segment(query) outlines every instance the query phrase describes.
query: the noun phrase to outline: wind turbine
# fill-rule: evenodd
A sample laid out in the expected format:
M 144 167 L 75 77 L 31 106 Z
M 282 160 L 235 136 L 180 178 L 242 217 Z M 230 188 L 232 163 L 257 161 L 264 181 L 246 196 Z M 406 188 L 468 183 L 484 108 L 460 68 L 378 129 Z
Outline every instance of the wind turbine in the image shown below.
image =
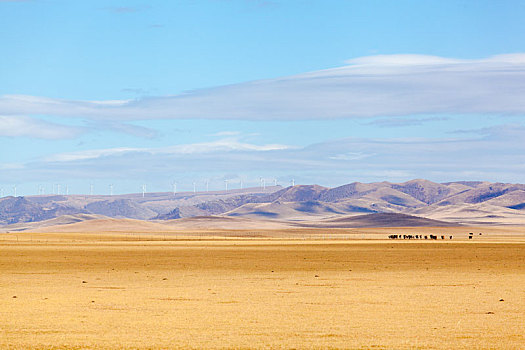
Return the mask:
M 146 189 L 146 184 L 143 184 L 142 187 L 142 196 L 144 199 L 145 195 Z
M 295 179 L 292 179 L 291 182 L 293 188 L 295 185 Z
M 209 181 L 207 178 L 206 183 L 206 192 L 210 191 L 209 190 Z
M 240 189 L 243 189 L 243 181 L 241 177 L 240 182 Z
M 193 193 L 196 193 L 196 184 L 194 180 L 193 185 Z
M 262 177 L 258 178 L 260 179 L 260 186 L 262 189 L 262 185 L 263 181 Z
M 110 191 L 110 196 L 113 196 L 113 184 L 111 184 L 109 185 Z
M 60 195 L 60 184 L 57 184 L 57 195 Z
M 69 195 L 69 188 L 67 184 L 66 187 L 66 195 Z
M 274 186 L 277 186 L 277 180 L 278 179 L 274 178 Z
M 173 194 L 174 196 L 177 192 L 177 183 L 175 182 L 172 183 L 173 189 Z
M 224 180 L 225 182 L 225 190 L 228 191 L 228 180 Z
M 17 187 L 15 184 L 13 187 L 14 193 L 14 197 L 17 197 Z

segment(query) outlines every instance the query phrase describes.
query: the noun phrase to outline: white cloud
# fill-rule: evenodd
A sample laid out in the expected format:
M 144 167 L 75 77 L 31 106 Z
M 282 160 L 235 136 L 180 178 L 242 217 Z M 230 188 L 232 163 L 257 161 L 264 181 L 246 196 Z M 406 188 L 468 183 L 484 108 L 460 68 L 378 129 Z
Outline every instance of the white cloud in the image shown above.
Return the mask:
M 480 59 L 463 60 L 421 55 L 387 55 L 356 58 L 348 61 L 346 66 L 274 79 L 256 81 L 193 91 L 178 95 L 142 98 L 135 100 L 103 101 L 77 101 L 18 95 L 5 95 L 0 97 L 0 114 L 11 115 L 25 115 L 38 114 L 106 120 L 193 119 L 302 120 L 431 114 L 525 114 L 525 54 L 509 54 Z
M 257 145 L 240 142 L 234 139 L 223 139 L 212 142 L 176 145 L 167 147 L 153 148 L 127 148 L 123 147 L 117 148 L 101 149 L 62 153 L 46 157 L 43 161 L 50 162 L 67 162 L 80 161 L 105 157 L 111 157 L 125 155 L 129 155 L 136 158 L 137 153 L 152 155 L 185 155 L 204 154 L 226 152 L 259 152 L 291 149 L 291 146 L 275 144 L 261 145 Z
M 373 154 L 367 154 L 360 152 L 348 152 L 346 153 L 338 154 L 331 156 L 329 156 L 329 159 L 338 160 L 348 161 L 349 160 L 358 160 L 366 158 L 375 155 Z
M 81 128 L 57 124 L 37 119 L 24 116 L 5 116 L 0 115 L 0 136 L 9 137 L 24 137 L 48 139 L 56 139 L 73 138 L 83 131 Z
M 402 117 L 404 118 L 396 117 L 391 117 L 387 118 L 383 118 L 377 119 L 363 124 L 366 125 L 372 125 L 380 127 L 389 128 L 404 127 L 408 126 L 421 125 L 427 122 L 443 121 L 447 121 L 450 119 L 446 117 L 429 117 L 425 118 L 411 117 Z
M 462 60 L 425 55 L 397 54 L 399 55 L 385 55 L 367 56 L 348 60 L 345 62 L 355 66 L 387 66 L 391 65 L 396 66 L 404 66 L 427 65 L 457 64 L 467 62 L 466 60 Z
M 7 181 L 11 179 L 47 181 L 59 178 L 90 179 L 118 179 L 162 181 L 173 177 L 186 176 L 197 178 L 207 178 L 214 175 L 234 174 L 250 176 L 254 178 L 261 176 L 277 176 L 281 174 L 297 174 L 304 183 L 321 181 L 324 185 L 335 185 L 353 181 L 402 181 L 414 178 L 427 178 L 435 181 L 478 180 L 522 182 L 525 160 L 525 126 L 509 125 L 481 129 L 455 135 L 458 137 L 429 139 L 419 138 L 350 138 L 334 140 L 298 148 L 282 145 L 257 145 L 240 142 L 234 139 L 224 139 L 212 142 L 178 145 L 160 148 L 118 148 L 91 150 L 58 154 L 23 164 L 24 169 L 3 169 L 0 173 L 0 180 Z
M 143 138 L 151 139 L 157 137 L 159 133 L 153 129 L 145 127 L 117 121 L 106 121 L 102 120 L 90 121 L 83 127 L 65 125 L 51 122 L 36 118 L 19 115 L 0 115 L 0 137 L 23 137 L 47 139 L 65 139 L 74 138 L 88 131 L 104 131 L 109 130 L 123 133 Z
M 103 149 L 89 150 L 74 152 L 70 152 L 57 154 L 43 158 L 45 162 L 70 162 L 82 160 L 94 159 L 106 156 L 116 156 L 127 153 L 140 151 L 142 149 L 136 148 L 111 148 L 109 149 Z
M 0 169 L 5 170 L 15 170 L 24 169 L 24 164 L 18 163 L 4 163 L 0 164 Z
M 229 136 L 237 136 L 241 134 L 239 131 L 220 131 L 222 132 L 217 132 L 213 134 L 209 135 L 212 136 L 222 137 Z
M 91 130 L 99 131 L 106 130 L 110 130 L 118 132 L 124 133 L 138 137 L 150 139 L 156 138 L 159 134 L 159 132 L 153 129 L 141 126 L 134 125 L 129 123 L 124 123 L 116 121 L 108 121 L 99 120 L 88 123 Z

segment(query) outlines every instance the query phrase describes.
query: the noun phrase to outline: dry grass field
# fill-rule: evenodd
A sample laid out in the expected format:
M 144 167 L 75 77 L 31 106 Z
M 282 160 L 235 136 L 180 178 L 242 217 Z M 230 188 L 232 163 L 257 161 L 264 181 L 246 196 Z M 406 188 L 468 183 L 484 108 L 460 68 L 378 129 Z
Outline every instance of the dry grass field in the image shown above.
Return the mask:
M 520 229 L 488 229 L 471 241 L 466 239 L 467 228 L 437 229 L 457 235 L 453 241 L 392 241 L 368 238 L 383 238 L 387 232 L 398 233 L 402 229 L 351 230 L 338 232 L 338 236 L 326 237 L 327 233 L 303 232 L 268 232 L 269 238 L 216 238 L 218 233 L 193 234 L 193 239 L 182 239 L 181 234 L 63 233 L 24 233 L 0 235 L 0 349 L 41 349 L 112 348 L 135 349 L 180 348 L 317 348 L 387 349 L 525 349 L 525 237 Z

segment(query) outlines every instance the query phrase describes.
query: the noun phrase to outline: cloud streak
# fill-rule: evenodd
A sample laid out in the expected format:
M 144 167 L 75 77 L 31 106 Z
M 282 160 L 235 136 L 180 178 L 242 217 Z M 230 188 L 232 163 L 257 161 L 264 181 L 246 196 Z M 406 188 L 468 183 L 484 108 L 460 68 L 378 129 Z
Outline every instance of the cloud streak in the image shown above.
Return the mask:
M 83 128 L 62 125 L 41 120 L 24 116 L 0 116 L 0 136 L 7 137 L 24 137 L 46 139 L 62 139 L 73 138 L 85 131 Z
M 325 185 L 334 185 L 355 181 L 401 181 L 420 177 L 440 181 L 451 181 L 460 179 L 520 182 L 525 170 L 525 128 L 516 124 L 476 130 L 470 133 L 446 138 L 427 139 L 423 138 L 351 138 L 332 140 L 299 148 L 283 145 L 258 145 L 242 142 L 233 137 L 209 142 L 177 145 L 159 148 L 120 148 L 100 149 L 56 154 L 0 172 L 0 179 L 19 179 L 44 181 L 48 179 L 64 178 L 87 179 L 93 178 L 116 179 L 163 181 L 169 178 L 190 174 L 196 178 L 206 178 L 212 174 L 225 174 L 248 175 L 254 178 L 266 175 L 295 174 L 306 183 L 320 182 Z
M 364 57 L 351 60 L 343 67 L 318 71 L 274 79 L 255 81 L 187 92 L 179 95 L 153 97 L 131 100 L 103 101 L 78 101 L 22 95 L 5 95 L 0 97 L 0 115 L 31 115 L 38 114 L 103 120 L 198 119 L 296 120 L 312 120 L 429 114 L 508 114 L 525 115 L 525 54 L 509 54 L 480 59 L 464 60 L 418 55 L 393 55 Z
M 427 122 L 443 121 L 447 121 L 449 119 L 445 117 L 436 117 L 418 118 L 414 117 L 408 118 L 395 118 L 389 117 L 391 118 L 383 118 L 369 122 L 365 123 L 365 125 L 371 125 L 384 128 L 392 128 L 412 126 L 418 125 L 422 125 Z
M 163 155 L 182 156 L 198 154 L 222 153 L 227 152 L 259 152 L 291 149 L 291 146 L 275 144 L 261 145 L 250 144 L 241 142 L 233 138 L 227 138 L 212 142 L 187 144 L 156 148 L 127 148 L 123 147 L 115 148 L 91 150 L 63 153 L 58 154 L 45 158 L 45 162 L 74 162 L 74 161 L 95 159 L 107 157 L 116 157 L 124 155 L 132 157 L 142 154 L 149 155 Z

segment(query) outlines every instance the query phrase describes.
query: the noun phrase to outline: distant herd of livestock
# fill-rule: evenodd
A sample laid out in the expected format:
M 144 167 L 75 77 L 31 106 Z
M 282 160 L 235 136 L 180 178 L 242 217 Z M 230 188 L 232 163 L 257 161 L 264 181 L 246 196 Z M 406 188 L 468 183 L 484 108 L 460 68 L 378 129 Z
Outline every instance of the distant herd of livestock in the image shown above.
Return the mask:
M 439 236 L 441 240 L 445 240 L 446 236 L 444 235 L 438 236 L 430 234 L 431 235 L 410 235 L 402 234 L 404 235 L 398 234 L 392 234 L 387 237 L 390 239 L 409 239 L 409 240 L 413 239 L 438 240 Z M 469 239 L 472 239 L 474 235 L 473 233 L 469 233 Z M 452 241 L 453 237 L 451 234 L 449 237 L 450 241 L 451 239 Z M 480 236 L 483 233 L 479 233 Z

